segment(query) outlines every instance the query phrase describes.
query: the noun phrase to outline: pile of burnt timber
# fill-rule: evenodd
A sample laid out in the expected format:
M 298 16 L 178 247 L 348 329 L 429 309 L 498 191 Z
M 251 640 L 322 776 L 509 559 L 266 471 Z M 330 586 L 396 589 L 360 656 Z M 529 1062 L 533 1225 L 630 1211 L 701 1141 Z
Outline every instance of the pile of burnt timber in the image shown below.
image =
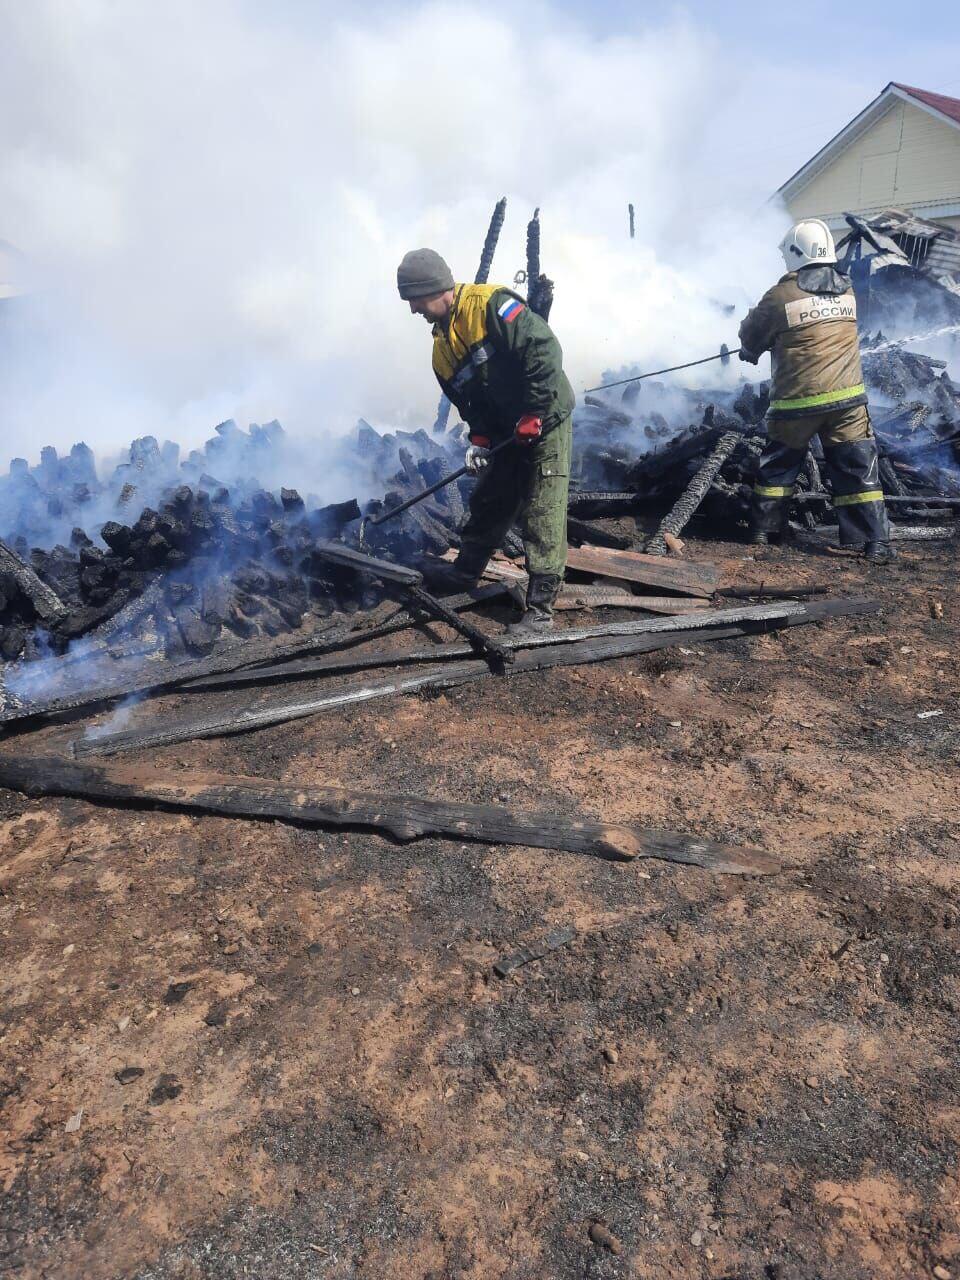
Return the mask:
M 657 525 L 644 544 L 650 554 L 665 555 L 694 516 L 700 536 L 726 537 L 747 527 L 753 476 L 765 438 L 763 420 L 768 404 L 768 384 L 704 393 L 679 392 L 689 412 L 700 411 L 701 421 L 675 433 L 663 430 L 664 388 L 657 383 L 636 383 L 587 397 L 574 467 L 580 483 L 571 491 L 569 512 L 577 520 L 628 515 L 653 517 Z M 951 512 L 935 500 L 960 498 L 960 389 L 946 372 L 946 362 L 913 352 L 879 334 L 864 347 L 864 375 L 872 401 L 871 415 L 881 452 L 880 474 L 885 493 L 893 498 L 890 515 L 903 537 L 916 525 L 940 525 Z M 800 527 L 813 531 L 834 522 L 829 483 L 821 473 L 822 449 L 815 439 L 798 482 L 794 515 Z M 647 439 L 651 446 L 638 457 L 636 441 Z
M 356 500 L 309 510 L 296 490 L 281 488 L 278 495 L 247 482 L 230 489 L 205 472 L 192 485 L 181 480 L 200 466 L 195 458 L 171 473 L 171 452 L 149 438 L 130 447 L 131 462 L 119 467 L 111 480 L 95 485 L 95 471 L 83 487 L 83 503 L 95 517 L 86 530 L 76 523 L 66 544 L 30 547 L 22 529 L 39 528 L 51 537 L 66 507 L 57 486 L 68 485 L 76 501 L 75 466 L 59 465 L 54 450 L 45 449 L 42 463 L 32 472 L 15 459 L 0 495 L 3 525 L 17 530 L 0 551 L 0 652 L 6 660 L 65 650 L 79 636 L 91 636 L 107 648 L 116 636 L 123 643 L 147 638 L 168 655 L 209 653 L 222 633 L 238 637 L 277 635 L 300 626 L 307 612 L 324 615 L 373 607 L 378 597 L 370 587 L 357 594 L 353 580 L 311 559 L 316 539 L 335 537 L 360 514 Z M 137 507 L 137 492 L 127 476 L 136 473 L 145 492 L 159 494 L 157 507 Z M 238 437 L 254 446 L 259 437 L 234 429 L 228 433 L 236 453 Z M 87 457 L 83 447 L 77 446 L 65 462 Z M 279 426 L 265 438 L 278 440 Z
M 324 618 L 338 626 L 398 595 L 396 583 L 362 572 L 328 548 L 359 546 L 361 506 L 355 499 L 333 503 L 283 487 L 282 478 L 304 473 L 304 456 L 276 422 L 243 430 L 226 421 L 204 447 L 181 460 L 176 446 L 147 437 L 132 442 L 125 461 L 101 479 L 88 447 L 78 444 L 63 458 L 47 447 L 36 468 L 14 459 L 0 492 L 0 661 L 17 664 L 4 683 L 16 699 L 23 668 L 48 671 L 51 654 L 85 662 L 89 686 L 122 686 L 131 665 L 178 667 L 252 641 L 314 631 Z M 698 534 L 728 539 L 746 528 L 754 473 L 764 439 L 767 384 L 698 393 L 646 382 L 592 395 L 577 412 L 573 490 L 570 497 L 568 533 L 572 554 L 560 609 L 609 607 L 683 612 L 671 597 L 704 598 L 712 592 L 657 579 L 647 565 L 641 578 L 596 563 L 597 552 L 637 553 L 668 563 L 691 519 Z M 872 412 L 881 448 L 881 477 L 897 536 L 949 536 L 960 491 L 960 395 L 941 362 L 878 337 L 865 348 L 865 375 L 876 406 Z M 353 435 L 330 445 L 329 469 L 355 477 L 362 492 L 384 494 L 363 504 L 368 518 L 411 499 L 463 464 L 463 427 L 457 426 L 438 437 L 425 431 L 381 433 L 362 421 Z M 381 562 L 405 565 L 456 551 L 474 479 L 464 476 L 379 526 L 368 525 L 369 547 Z M 835 518 L 816 443 L 800 477 L 793 514 L 799 528 L 828 533 Z M 508 662 L 509 650 L 410 580 L 402 599 L 413 617 L 443 620 L 472 640 L 475 651 Z M 633 533 L 602 527 L 597 518 L 634 515 Z M 518 600 L 524 588 L 522 570 L 500 574 Z M 517 532 L 509 531 L 502 550 L 514 560 L 523 551 Z M 53 691 L 75 686 L 76 669 L 69 680 L 50 679 Z

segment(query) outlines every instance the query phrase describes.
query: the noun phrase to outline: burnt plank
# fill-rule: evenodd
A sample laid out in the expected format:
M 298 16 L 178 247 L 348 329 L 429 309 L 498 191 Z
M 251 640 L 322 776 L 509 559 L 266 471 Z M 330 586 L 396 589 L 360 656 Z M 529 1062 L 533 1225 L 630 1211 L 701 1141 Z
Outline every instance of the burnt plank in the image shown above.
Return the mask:
M 710 601 L 702 597 L 657 596 L 639 595 L 612 583 L 578 584 L 567 583 L 563 588 L 554 605 L 556 610 L 593 609 L 615 607 L 671 615 L 681 615 L 688 612 L 710 609 Z
M 568 548 L 567 568 L 606 577 L 617 578 L 687 595 L 707 597 L 715 591 L 719 580 L 719 573 L 714 565 L 670 560 L 637 552 L 619 551 L 585 545 L 578 548 Z
M 269 778 L 227 776 L 190 771 L 178 774 L 115 764 L 81 764 L 53 756 L 26 757 L 1 756 L 0 785 L 35 796 L 60 795 L 135 807 L 157 807 L 259 819 L 279 819 L 305 825 L 339 828 L 373 828 L 403 842 L 429 836 L 443 836 L 492 844 L 507 844 L 580 853 L 621 862 L 652 858 L 699 867 L 722 873 L 756 875 L 776 873 L 781 864 L 759 849 L 726 845 L 697 836 L 588 819 L 569 818 L 555 811 L 515 811 L 506 807 L 452 802 L 417 796 L 393 796 L 359 790 L 280 782 Z
M 423 580 L 423 575 L 418 570 L 373 556 L 340 543 L 320 540 L 312 544 L 311 551 L 319 558 L 336 565 L 377 577 L 383 580 L 411 586 L 419 586 Z
M 185 692 L 206 692 L 214 689 L 256 686 L 294 679 L 304 679 L 331 672 L 356 671 L 471 656 L 474 645 L 455 642 L 406 651 L 383 651 L 353 656 L 342 654 L 274 664 L 208 678 L 181 686 Z M 724 625 L 741 621 L 772 621 L 801 613 L 804 607 L 799 604 L 778 604 L 750 606 L 738 609 L 710 610 L 707 601 L 697 600 L 693 616 L 674 612 L 671 616 L 595 625 L 554 631 L 540 636 L 514 637 L 507 635 L 499 637 L 499 644 L 513 661 L 515 651 L 537 646 L 546 647 L 596 637 L 639 634 Z M 631 596 L 635 607 L 646 607 L 642 602 L 647 598 Z
M 169 718 L 129 730 L 76 740 L 73 747 L 76 756 L 101 755 L 167 745 L 177 742 L 242 733 L 307 717 L 333 708 L 426 689 L 446 689 L 490 675 L 489 663 L 479 659 L 446 665 L 436 663 L 409 677 L 401 677 L 335 690 L 320 697 L 235 708 L 177 721 Z M 578 641 L 535 648 L 519 654 L 514 663 L 505 669 L 509 675 L 569 665 L 586 664 L 639 654 L 679 644 L 740 637 L 766 630 L 824 620 L 831 617 L 860 615 L 877 611 L 880 605 L 870 600 L 836 600 L 808 604 L 801 611 L 773 619 L 753 620 L 698 629 L 688 627 L 648 634 L 605 634 Z

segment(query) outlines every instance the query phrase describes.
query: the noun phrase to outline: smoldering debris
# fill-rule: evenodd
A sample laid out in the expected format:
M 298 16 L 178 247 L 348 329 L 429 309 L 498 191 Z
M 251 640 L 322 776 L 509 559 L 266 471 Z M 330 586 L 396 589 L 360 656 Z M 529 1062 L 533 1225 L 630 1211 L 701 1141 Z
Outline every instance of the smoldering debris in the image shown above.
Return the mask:
M 644 549 L 664 555 L 669 537 L 677 537 L 692 518 L 697 517 L 699 534 L 729 538 L 747 526 L 754 472 L 766 437 L 763 423 L 769 401 L 769 385 L 743 382 L 736 390 L 678 392 L 656 383 L 634 384 L 589 396 L 577 436 L 575 471 L 580 478 L 580 491 L 571 494 L 571 511 L 584 518 L 628 514 L 654 518 L 657 524 Z M 880 474 L 885 493 L 901 500 L 890 504 L 892 521 L 908 524 L 943 518 L 944 511 L 928 503 L 931 496 L 946 499 L 960 497 L 960 387 L 950 378 L 945 361 L 911 351 L 887 340 L 882 332 L 864 342 L 863 367 L 880 454 Z M 829 484 L 821 473 L 822 449 L 815 439 L 799 478 L 794 511 L 797 527 L 815 532 L 834 520 Z M 696 414 L 700 420 L 676 430 L 677 404 L 689 420 Z M 671 405 L 671 419 L 660 411 L 660 404 Z
M 0 645 L 7 701 L 34 700 L 51 663 L 81 665 L 92 686 L 116 683 L 108 671 L 118 660 L 202 658 L 220 647 L 295 632 L 308 619 L 373 610 L 389 592 L 389 585 L 323 553 L 332 541 L 357 548 L 362 517 L 375 516 L 422 492 L 462 464 L 466 430 L 380 432 L 361 419 L 353 435 L 330 445 L 331 467 L 355 478 L 359 493 L 383 496 L 329 503 L 274 482 L 288 469 L 298 477 L 298 450 L 276 422 L 243 430 L 232 422 L 220 423 L 208 444 L 181 460 L 176 445 L 146 437 L 134 440 L 120 463 L 102 476 L 88 447 L 77 443 L 65 458 L 45 447 L 35 468 L 15 458 L 0 490 Z M 577 411 L 569 542 L 668 554 L 691 519 L 699 535 L 735 538 L 746 530 L 753 476 L 763 444 L 768 384 L 743 381 L 735 387 L 690 391 L 651 381 L 591 394 Z M 891 343 L 881 332 L 864 344 L 864 367 L 892 519 L 905 527 L 942 527 L 960 493 L 960 393 L 942 361 Z M 474 480 L 464 476 L 380 526 L 368 525 L 365 551 L 383 560 L 409 565 L 456 550 Z M 816 443 L 800 477 L 794 513 L 797 526 L 817 535 L 834 517 Z M 637 519 L 634 539 L 590 525 L 590 519 L 627 513 Z M 523 549 L 518 533 L 510 530 L 502 550 L 515 558 Z M 65 539 L 49 540 L 69 525 Z
M 133 441 L 126 458 L 106 480 L 99 479 L 91 451 L 80 443 L 63 459 L 48 447 L 34 469 L 18 458 L 0 483 L 0 532 L 7 540 L 0 552 L 0 653 L 6 661 L 63 653 L 82 636 L 86 652 L 108 642 L 111 649 L 149 641 L 168 652 L 208 653 L 223 633 L 241 638 L 276 635 L 299 627 L 305 615 L 373 609 L 380 597 L 376 587 L 314 554 L 319 542 L 343 536 L 362 515 L 356 498 L 320 506 L 293 488 L 266 489 L 255 477 L 277 471 L 286 438 L 278 422 L 243 432 L 233 422 L 220 424 L 212 441 L 180 463 L 174 446 L 148 438 Z M 441 445 L 424 432 L 381 434 L 362 422 L 348 447 L 352 470 L 361 484 L 381 487 L 387 504 L 419 490 L 463 458 L 452 435 Z M 389 548 L 396 559 L 425 550 L 447 551 L 464 514 L 464 496 L 448 491 L 391 525 Z M 73 526 L 67 540 L 47 547 L 45 535 L 67 519 Z M 31 546 L 29 532 L 41 539 Z
M 960 323 L 960 234 L 941 223 L 928 221 L 908 211 L 892 208 L 868 219 L 851 214 L 844 215 L 851 230 L 836 244 L 841 268 L 851 277 L 857 297 L 860 324 L 871 329 L 882 327 L 893 336 L 904 337 L 917 324 L 927 327 Z

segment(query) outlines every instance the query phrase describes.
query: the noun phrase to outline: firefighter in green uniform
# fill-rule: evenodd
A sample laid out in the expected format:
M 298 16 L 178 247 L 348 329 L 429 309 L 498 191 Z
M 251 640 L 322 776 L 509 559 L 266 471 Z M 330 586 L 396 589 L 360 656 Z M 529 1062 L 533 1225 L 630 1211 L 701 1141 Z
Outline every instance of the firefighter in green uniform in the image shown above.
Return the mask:
M 553 606 L 562 582 L 567 553 L 566 522 L 572 442 L 572 412 L 576 398 L 562 367 L 562 350 L 550 327 L 516 294 L 503 286 L 456 283 L 446 262 L 432 249 L 419 249 L 406 254 L 397 272 L 399 296 L 433 326 L 433 369 L 441 387 L 470 429 L 465 463 L 480 478 L 469 502 L 469 516 L 461 536 L 461 550 L 445 576 L 451 590 L 474 586 L 515 520 L 520 523 L 529 578 L 524 616 L 509 629 L 516 633 L 546 630 L 553 625 Z M 511 436 L 514 443 L 491 457 L 490 449 Z
M 833 238 L 827 225 L 817 218 L 797 222 L 780 245 L 788 271 L 745 318 L 740 327 L 741 359 L 756 364 L 761 352 L 771 351 L 772 377 L 767 424 L 769 439 L 758 465 L 753 496 L 751 542 L 762 545 L 781 539 L 790 502 L 811 439 L 818 434 L 823 447 L 826 473 L 831 482 L 841 545 L 863 547 L 865 557 L 881 563 L 893 558 L 887 515 L 879 478 L 878 447 L 870 425 L 858 343 L 856 301 L 850 280 L 837 269 Z

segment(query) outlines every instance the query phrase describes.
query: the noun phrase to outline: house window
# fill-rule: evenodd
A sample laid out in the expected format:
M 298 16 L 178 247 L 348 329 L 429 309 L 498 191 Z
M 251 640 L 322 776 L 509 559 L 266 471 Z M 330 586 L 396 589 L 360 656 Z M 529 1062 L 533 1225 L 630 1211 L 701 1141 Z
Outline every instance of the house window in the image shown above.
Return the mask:
M 911 235 L 903 233 L 895 233 L 891 237 L 909 259 L 911 266 L 917 269 L 921 268 L 929 252 L 933 237 Z

